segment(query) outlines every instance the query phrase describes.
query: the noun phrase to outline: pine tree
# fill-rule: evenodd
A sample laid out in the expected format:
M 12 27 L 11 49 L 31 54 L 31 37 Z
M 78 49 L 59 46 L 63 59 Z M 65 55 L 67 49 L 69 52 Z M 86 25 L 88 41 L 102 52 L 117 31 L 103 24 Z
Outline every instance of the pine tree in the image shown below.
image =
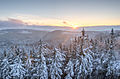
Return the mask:
M 37 71 L 36 75 L 37 75 L 39 79 L 48 79 L 48 70 L 46 69 L 48 69 L 46 64 L 46 60 L 43 54 L 41 53 L 40 57 L 40 61 L 38 61 L 38 64 L 36 69 Z
M 46 59 L 44 55 L 45 54 L 45 50 L 46 50 L 43 46 L 42 41 L 40 41 L 39 46 L 39 50 L 38 48 L 39 52 L 37 52 L 37 56 L 35 57 L 36 65 L 34 69 L 35 71 L 36 69 L 36 73 L 33 74 L 35 75 L 39 78 L 37 79 L 48 79 L 48 68 L 46 64 Z
M 109 57 L 112 57 L 109 59 L 114 60 L 115 60 L 114 50 L 115 42 L 114 30 L 112 28 L 111 32 L 111 36 L 110 34 L 111 38 L 109 49 L 110 47 L 109 52 Z
M 32 55 L 33 53 L 31 51 L 27 53 L 27 57 L 24 65 L 25 65 L 27 72 L 26 71 L 26 76 L 27 78 L 32 77 L 32 70 L 34 67 L 33 68 L 33 63 L 32 63 L 34 59 L 33 59 Z
M 13 64 L 10 65 L 11 69 L 10 74 L 11 75 L 13 79 L 20 78 L 18 79 L 23 79 L 26 73 L 26 69 L 24 68 L 24 64 L 23 64 L 21 59 L 19 55 L 17 55 L 15 59 Z
M 61 76 L 63 73 L 61 68 L 63 67 L 62 61 L 63 63 L 64 58 L 63 54 L 59 52 L 59 50 L 55 48 L 54 51 L 54 55 L 51 62 L 49 68 L 50 66 L 50 73 L 49 71 L 50 77 L 52 79 L 61 79 Z
M 113 73 L 114 73 L 112 70 L 112 66 L 114 63 L 116 59 L 115 56 L 114 52 L 115 54 L 114 48 L 115 44 L 114 46 L 115 43 L 114 30 L 112 29 L 110 34 L 111 38 L 110 39 L 110 43 L 109 50 L 107 56 L 108 54 L 108 69 L 107 67 L 108 72 L 105 74 L 108 76 L 110 76 L 110 78 L 113 77 Z
M 76 61 L 75 67 L 76 77 L 77 79 L 84 78 L 85 78 L 89 75 L 90 76 L 93 70 L 93 52 L 88 48 L 84 49 L 83 50 L 84 55 L 80 55 L 80 56 Z
M 91 49 L 94 47 L 90 44 L 90 42 L 88 36 L 87 34 L 86 36 L 84 29 L 83 29 L 82 33 L 82 37 L 81 35 L 79 41 L 80 39 L 80 43 L 78 44 L 77 45 L 77 54 L 79 55 L 76 55 L 75 70 L 75 78 L 78 79 L 83 78 L 87 78 L 88 75 L 90 78 L 93 71 L 93 59 L 94 61 L 93 57 L 94 59 L 94 54 Z
M 68 63 L 67 64 L 66 69 L 65 67 L 65 71 L 67 75 L 66 74 L 65 79 L 72 79 L 74 76 L 74 64 L 72 59 L 70 58 Z
M 2 78 L 5 79 L 10 79 L 11 78 L 10 71 L 10 65 L 9 60 L 6 56 L 2 61 L 0 65 L 1 65 L 1 70 L 0 68 Z

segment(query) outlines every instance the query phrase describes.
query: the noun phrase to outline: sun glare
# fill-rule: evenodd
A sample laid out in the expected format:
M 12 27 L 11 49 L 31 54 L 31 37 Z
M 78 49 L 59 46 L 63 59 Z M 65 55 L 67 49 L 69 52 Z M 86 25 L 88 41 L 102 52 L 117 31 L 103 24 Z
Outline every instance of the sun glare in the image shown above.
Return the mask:
M 76 25 L 72 25 L 73 30 L 74 29 L 77 29 L 79 27 Z

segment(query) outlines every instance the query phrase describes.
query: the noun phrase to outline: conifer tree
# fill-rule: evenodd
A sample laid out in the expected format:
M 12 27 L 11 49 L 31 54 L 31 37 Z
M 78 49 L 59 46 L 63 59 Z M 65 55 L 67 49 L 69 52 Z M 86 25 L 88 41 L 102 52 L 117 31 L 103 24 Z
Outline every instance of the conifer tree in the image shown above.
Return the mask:
M 1 62 L 0 64 L 1 68 L 0 69 L 1 73 L 1 77 L 4 79 L 10 79 L 11 78 L 10 71 L 10 64 L 9 60 L 7 56 L 5 56 Z
M 52 59 L 49 67 L 50 67 L 50 73 L 49 71 L 50 77 L 52 79 L 61 79 L 61 75 L 63 74 L 62 68 L 63 66 L 63 62 L 62 64 L 63 60 L 65 60 L 63 55 L 60 51 L 59 53 L 59 50 L 55 48 L 54 51 L 54 55 Z
M 65 71 L 67 75 L 66 74 L 65 79 L 72 79 L 74 76 L 74 64 L 72 58 L 70 58 L 68 62 L 66 68 L 65 66 Z
M 38 48 L 39 52 L 38 51 L 35 57 L 36 67 L 35 65 L 34 70 L 37 72 L 32 75 L 38 76 L 36 77 L 39 79 L 48 79 L 48 68 L 46 64 L 46 59 L 44 55 L 44 53 L 45 49 L 42 44 L 42 41 L 40 41 L 39 46 L 39 50 Z
M 23 63 L 22 58 L 21 60 L 22 54 L 21 52 L 18 47 L 16 52 L 15 50 L 15 52 L 14 59 L 12 64 L 10 66 L 11 69 L 10 74 L 11 75 L 13 79 L 20 78 L 18 79 L 23 79 L 26 73 L 25 65 Z
M 107 56 L 108 54 L 108 69 L 107 67 L 108 72 L 105 74 L 108 76 L 112 77 L 112 76 L 114 72 L 112 71 L 112 67 L 114 63 L 116 58 L 115 57 L 114 45 L 115 47 L 114 43 L 115 44 L 114 31 L 112 28 L 110 35 L 111 36 L 110 40 L 110 44 L 109 49 Z

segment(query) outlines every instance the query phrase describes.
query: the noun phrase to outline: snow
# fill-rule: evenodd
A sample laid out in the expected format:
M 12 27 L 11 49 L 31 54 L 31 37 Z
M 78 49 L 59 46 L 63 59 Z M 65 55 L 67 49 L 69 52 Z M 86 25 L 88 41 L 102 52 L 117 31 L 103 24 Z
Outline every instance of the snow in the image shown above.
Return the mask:
M 119 79 L 120 75 L 120 62 L 118 58 L 116 60 L 115 56 L 118 55 L 119 49 L 116 47 L 115 47 L 114 43 L 109 42 L 102 38 L 103 40 L 104 41 L 100 41 L 99 39 L 94 40 L 93 38 L 92 44 L 89 40 L 89 37 L 86 36 L 86 33 L 85 36 L 79 36 L 71 40 L 71 46 L 64 46 L 60 48 L 56 45 L 54 46 L 50 46 L 49 43 L 43 42 L 42 40 L 35 42 L 37 43 L 32 44 L 13 46 L 3 51 L 2 49 L 0 52 L 2 52 L 0 55 L 0 78 L 7 79 L 13 78 L 14 79 L 25 79 L 23 78 L 29 79 L 27 78 L 36 79 L 50 79 L 48 78 L 55 79 L 74 79 L 72 78 L 79 79 L 84 79 L 88 78 L 93 79 L 105 79 L 103 78 L 109 79 L 112 77 L 115 79 Z M 29 31 L 23 30 L 23 34 L 28 34 Z M 109 40 L 114 39 L 110 37 Z
M 2 61 L 1 65 L 1 69 L 0 70 L 1 70 L 1 74 L 3 77 L 3 78 L 7 79 L 11 78 L 11 75 L 9 73 L 10 67 L 10 63 L 8 62 L 8 58 L 5 57 Z
M 74 65 L 72 59 L 70 59 L 69 62 L 68 62 L 66 67 L 64 71 L 68 74 L 65 76 L 65 79 L 72 79 L 72 78 L 74 75 Z
M 120 61 L 115 61 L 111 64 L 113 65 L 109 65 L 107 75 L 106 73 L 107 76 L 113 74 L 116 76 L 120 76 Z
M 18 56 L 15 60 L 14 64 L 12 64 L 10 65 L 11 69 L 11 73 L 10 71 L 11 76 L 21 78 L 19 79 L 23 79 L 25 74 L 26 74 L 26 71 L 24 67 L 23 68 L 24 64 L 22 64 L 22 62 L 20 58 Z
M 26 34 L 30 34 L 31 32 L 23 30 L 24 31 L 22 31 L 18 33 Z
M 51 79 L 61 79 L 61 76 L 63 73 L 61 68 L 63 67 L 62 62 L 64 59 L 65 61 L 63 54 L 58 51 L 59 50 L 55 48 L 53 51 L 54 53 L 54 58 L 53 56 L 50 66 L 49 64 L 50 68 L 50 75 Z

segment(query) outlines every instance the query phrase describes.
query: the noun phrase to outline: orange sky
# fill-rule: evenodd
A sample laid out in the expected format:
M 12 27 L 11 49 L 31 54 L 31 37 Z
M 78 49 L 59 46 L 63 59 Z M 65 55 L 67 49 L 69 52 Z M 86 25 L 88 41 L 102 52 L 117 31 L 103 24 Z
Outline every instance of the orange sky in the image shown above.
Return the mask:
M 40 25 L 57 26 L 66 26 L 75 27 L 88 26 L 92 26 L 109 25 L 120 25 L 120 0 L 35 0 L 37 1 L 31 0 L 10 0 L 1 0 L 0 5 L 0 20 L 8 20 L 6 19 L 11 18 L 15 19 L 20 20 L 30 25 Z
M 98 17 L 100 18 L 93 16 L 95 18 L 90 17 L 92 16 L 87 17 L 83 17 L 80 19 L 79 17 L 75 17 L 74 16 L 72 17 L 73 16 L 69 17 L 53 18 L 46 18 L 38 16 L 32 15 L 18 14 L 15 15 L 11 15 L 11 17 L 9 18 L 17 19 L 22 21 L 29 25 L 43 25 L 47 26 L 45 25 L 52 26 L 62 26 L 77 27 L 89 26 L 93 26 L 108 25 L 120 25 L 119 20 L 120 19 L 113 19 L 109 20 L 109 18 L 104 18 L 100 17 L 102 18 Z

